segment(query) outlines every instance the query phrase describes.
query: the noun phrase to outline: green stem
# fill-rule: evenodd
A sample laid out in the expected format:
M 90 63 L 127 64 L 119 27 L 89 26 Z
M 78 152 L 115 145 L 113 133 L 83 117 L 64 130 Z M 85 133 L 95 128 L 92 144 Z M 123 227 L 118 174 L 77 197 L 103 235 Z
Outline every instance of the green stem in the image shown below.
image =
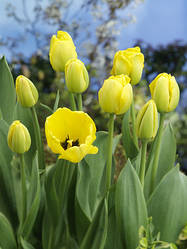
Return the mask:
M 155 185 L 156 175 L 158 167 L 158 164 L 160 153 L 161 140 L 163 132 L 164 124 L 164 113 L 161 113 L 160 116 L 160 121 L 157 137 L 157 141 L 156 148 L 153 161 L 152 175 L 151 178 L 151 190 L 150 188 L 151 192 L 149 193 L 152 193 L 154 189 Z
M 26 181 L 25 165 L 24 160 L 24 154 L 19 154 L 20 158 L 20 162 L 21 176 L 21 181 L 22 197 L 22 213 L 21 224 L 23 225 L 24 222 L 26 218 L 27 210 L 27 198 Z
M 110 188 L 111 184 L 111 180 L 112 164 L 112 153 L 113 139 L 114 123 L 114 114 L 110 114 L 108 130 L 108 156 L 107 160 L 106 175 L 106 193 Z
M 146 158 L 147 146 L 148 141 L 147 140 L 143 140 L 142 143 L 141 158 L 140 169 L 139 178 L 140 176 L 140 181 L 142 185 L 142 187 L 144 187 L 144 183 L 145 169 Z
M 138 139 L 136 133 L 135 125 L 136 119 L 135 114 L 134 99 L 133 99 L 130 109 L 131 116 L 132 122 L 132 132 L 134 144 L 135 144 L 138 149 Z
M 40 130 L 40 128 L 36 112 L 34 105 L 33 107 L 31 107 L 33 123 L 34 127 L 34 131 L 36 143 L 37 148 L 38 152 L 38 161 L 39 169 L 45 169 L 44 152 L 43 148 L 41 135 Z
M 72 111 L 76 111 L 76 105 L 74 95 L 72 92 L 69 92 L 69 94 L 71 109 Z
M 81 111 L 82 111 L 82 94 L 80 93 L 77 94 L 78 110 Z

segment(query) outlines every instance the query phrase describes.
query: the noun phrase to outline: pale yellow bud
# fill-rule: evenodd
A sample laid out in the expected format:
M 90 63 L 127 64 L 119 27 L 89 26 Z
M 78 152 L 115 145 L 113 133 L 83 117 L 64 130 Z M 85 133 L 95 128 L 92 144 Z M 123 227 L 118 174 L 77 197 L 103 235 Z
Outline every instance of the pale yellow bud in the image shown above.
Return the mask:
M 131 84 L 128 82 L 130 82 L 130 78 L 126 75 L 120 75 L 116 76 L 112 76 L 105 80 L 103 85 L 99 91 L 98 96 L 100 105 L 103 110 L 104 111 L 110 113 L 118 114 L 122 114 L 126 112 L 129 108 L 132 102 L 133 97 L 133 93 Z
M 123 74 L 128 75 L 131 79 L 131 84 L 133 85 L 138 84 L 141 78 L 144 65 L 144 56 L 141 52 L 140 48 L 139 47 L 135 47 L 133 48 L 128 48 L 128 49 L 116 52 L 113 62 L 113 67 L 111 73 L 113 75 L 118 75 Z
M 22 75 L 21 75 L 16 78 L 16 91 L 18 102 L 24 107 L 31 107 L 35 105 L 37 103 L 38 99 L 38 92 L 36 88 L 32 82 L 29 79 Z
M 27 128 L 18 120 L 16 120 L 10 125 L 7 139 L 8 145 L 12 151 L 17 153 L 21 154 L 29 150 L 29 149 L 31 145 L 31 140 L 30 135 Z
M 138 113 L 136 121 L 136 130 L 137 136 L 141 139 L 153 139 L 156 135 L 158 128 L 158 114 L 156 105 L 154 101 L 155 100 L 149 100 L 140 110 Z
M 174 76 L 172 76 L 169 74 L 165 73 L 161 73 L 153 80 L 149 86 L 150 88 L 152 99 L 154 99 L 155 102 L 157 106 L 158 111 L 161 112 L 170 112 L 174 110 L 177 106 L 179 101 L 180 95 L 180 93 L 179 88 Z
M 84 63 L 77 59 L 71 59 L 66 63 L 65 68 L 65 74 L 66 84 L 69 91 L 75 93 L 81 93 L 85 91 L 88 87 L 89 83 L 89 78 L 88 73 L 84 64 Z
M 50 44 L 50 49 L 49 54 L 50 62 L 52 66 L 53 69 L 58 72 L 63 72 L 65 69 L 65 65 L 69 59 L 76 58 L 77 58 L 76 48 L 75 47 L 72 39 L 70 35 L 66 32 L 62 31 L 58 31 L 57 34 L 57 36 L 55 35 L 52 36 Z

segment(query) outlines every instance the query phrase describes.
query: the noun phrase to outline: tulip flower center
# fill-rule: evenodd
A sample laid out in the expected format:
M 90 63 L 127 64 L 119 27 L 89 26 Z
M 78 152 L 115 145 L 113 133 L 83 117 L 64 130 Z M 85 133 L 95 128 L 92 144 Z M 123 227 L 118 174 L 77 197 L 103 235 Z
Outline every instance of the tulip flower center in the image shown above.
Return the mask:
M 62 146 L 64 150 L 66 150 L 71 147 L 75 146 L 79 146 L 79 139 L 78 139 L 74 141 L 71 139 L 69 139 L 69 134 L 64 142 L 61 142 L 61 146 Z

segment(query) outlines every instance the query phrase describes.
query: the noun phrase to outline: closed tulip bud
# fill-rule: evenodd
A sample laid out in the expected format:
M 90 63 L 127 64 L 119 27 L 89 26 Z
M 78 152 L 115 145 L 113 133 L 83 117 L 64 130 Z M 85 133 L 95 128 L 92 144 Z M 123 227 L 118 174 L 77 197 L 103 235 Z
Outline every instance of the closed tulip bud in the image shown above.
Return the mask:
M 34 85 L 29 79 L 22 75 L 21 75 L 16 78 L 16 90 L 18 102 L 24 107 L 30 107 L 34 106 L 37 103 L 38 99 L 38 92 L 35 86 Z
M 65 66 L 65 74 L 66 84 L 69 91 L 75 93 L 81 93 L 85 91 L 88 87 L 89 83 L 89 78 L 88 73 L 84 64 L 80 60 L 76 59 L 72 59 L 68 61 Z
M 52 66 L 53 69 L 58 72 L 63 72 L 65 69 L 65 65 L 69 59 L 76 58 L 77 58 L 77 55 L 75 46 L 71 37 L 67 32 L 62 31 L 58 31 L 57 34 L 57 36 L 55 35 L 52 36 L 50 44 L 50 49 L 49 54 L 50 62 Z
M 179 101 L 180 95 L 180 93 L 179 88 L 174 76 L 172 76 L 169 74 L 165 73 L 161 73 L 153 80 L 149 86 L 150 88 L 152 99 L 154 99 L 155 102 L 157 106 L 158 111 L 162 113 L 163 112 L 170 112 L 174 110 L 177 106 Z
M 120 75 L 116 76 L 112 76 L 105 80 L 103 85 L 99 91 L 98 96 L 100 105 L 103 110 L 104 111 L 110 113 L 119 114 L 117 115 L 122 114 L 126 112 L 129 108 L 132 102 L 133 97 L 133 93 L 131 84 L 128 82 L 130 82 L 130 78 L 126 75 Z
M 111 73 L 113 75 L 118 75 L 123 74 L 128 75 L 131 79 L 131 83 L 132 85 L 136 85 L 140 80 L 141 78 L 144 65 L 144 56 L 141 52 L 141 51 L 139 47 L 136 47 L 132 48 L 128 48 L 128 49 L 116 52 L 113 62 L 113 67 Z
M 156 105 L 154 101 L 155 100 L 149 100 L 140 110 L 137 116 L 136 123 L 136 130 L 137 136 L 141 139 L 153 139 L 156 135 L 158 128 L 158 114 Z
M 29 150 L 29 149 L 31 145 L 31 140 L 30 135 L 26 127 L 18 120 L 17 120 L 13 122 L 9 128 L 8 136 L 7 141 L 8 141 L 8 145 L 12 151 L 17 153 L 21 154 Z

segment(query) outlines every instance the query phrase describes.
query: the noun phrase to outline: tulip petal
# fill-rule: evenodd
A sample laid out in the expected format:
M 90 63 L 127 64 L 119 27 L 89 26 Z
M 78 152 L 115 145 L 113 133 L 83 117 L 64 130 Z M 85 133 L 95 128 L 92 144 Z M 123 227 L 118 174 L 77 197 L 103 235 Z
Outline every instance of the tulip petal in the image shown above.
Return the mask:
M 133 93 L 131 84 L 127 84 L 123 89 L 122 93 L 121 94 L 120 103 L 118 113 L 115 114 L 122 114 L 128 111 L 128 109 L 129 109 L 132 102 L 133 97 Z
M 179 88 L 174 76 L 173 75 L 170 79 L 169 86 L 170 97 L 169 104 L 169 109 L 168 107 L 169 111 L 170 111 L 174 110 L 177 106 L 179 101 L 180 95 L 180 93 Z
M 133 64 L 132 69 L 130 74 L 131 80 L 131 84 L 134 85 L 138 83 L 141 79 L 143 69 L 144 65 L 144 57 L 142 53 L 139 53 L 132 57 L 132 66 Z

